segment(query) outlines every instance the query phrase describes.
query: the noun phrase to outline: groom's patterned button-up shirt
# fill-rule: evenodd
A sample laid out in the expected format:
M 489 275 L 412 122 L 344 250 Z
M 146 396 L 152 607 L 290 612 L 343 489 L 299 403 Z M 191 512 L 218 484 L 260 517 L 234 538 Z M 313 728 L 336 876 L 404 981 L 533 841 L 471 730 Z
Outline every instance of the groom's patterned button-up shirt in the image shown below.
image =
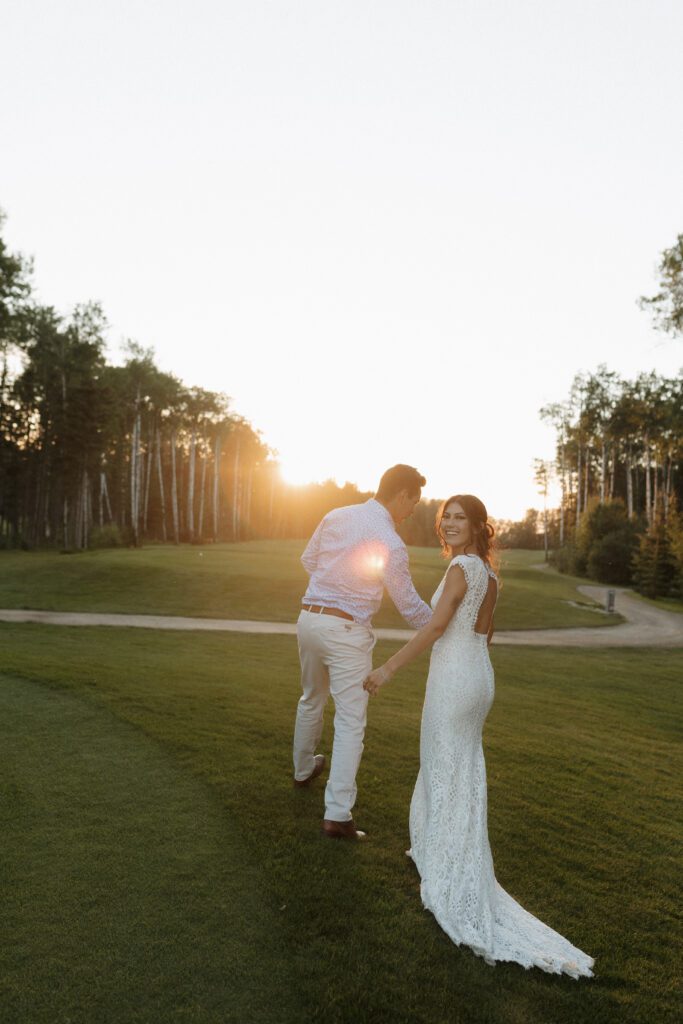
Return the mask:
M 411 579 L 406 546 L 397 533 L 391 515 L 383 505 L 373 498 L 364 503 L 336 509 L 326 515 L 317 528 L 305 550 L 301 560 L 310 577 L 303 603 L 336 608 L 348 613 L 358 622 L 369 627 L 373 616 L 380 607 L 384 586 L 401 615 L 413 628 L 420 628 L 429 621 L 433 612 L 417 593 Z

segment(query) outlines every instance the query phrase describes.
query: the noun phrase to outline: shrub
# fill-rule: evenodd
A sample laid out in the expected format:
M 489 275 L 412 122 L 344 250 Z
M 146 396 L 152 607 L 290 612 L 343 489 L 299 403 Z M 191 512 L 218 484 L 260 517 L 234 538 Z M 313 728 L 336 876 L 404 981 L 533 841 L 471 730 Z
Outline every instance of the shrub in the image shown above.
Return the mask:
M 589 576 L 605 583 L 627 585 L 632 581 L 633 559 L 639 543 L 639 536 L 643 528 L 641 520 L 630 520 L 623 502 L 616 501 L 603 504 L 594 503 L 583 515 L 574 543 L 569 543 L 554 552 L 550 559 L 560 572 L 578 576 Z
M 623 502 L 615 501 L 602 504 L 596 504 L 584 515 L 578 531 L 574 569 L 575 575 L 591 575 L 602 582 L 626 584 L 631 583 L 633 556 L 638 547 L 639 535 L 642 525 L 639 521 L 630 520 Z
M 549 560 L 561 573 L 572 575 L 585 575 L 585 560 L 579 556 L 579 552 L 575 546 L 571 544 L 567 544 L 563 547 L 557 549 L 551 553 Z
M 587 572 L 590 577 L 604 583 L 626 585 L 631 582 L 632 574 L 632 563 L 636 545 L 634 535 L 622 530 L 618 530 L 607 534 L 593 541 L 589 553 L 587 561 Z
M 118 526 L 114 524 L 110 524 L 102 527 L 95 527 L 91 530 L 89 538 L 89 548 L 109 548 L 122 546 L 123 540 Z

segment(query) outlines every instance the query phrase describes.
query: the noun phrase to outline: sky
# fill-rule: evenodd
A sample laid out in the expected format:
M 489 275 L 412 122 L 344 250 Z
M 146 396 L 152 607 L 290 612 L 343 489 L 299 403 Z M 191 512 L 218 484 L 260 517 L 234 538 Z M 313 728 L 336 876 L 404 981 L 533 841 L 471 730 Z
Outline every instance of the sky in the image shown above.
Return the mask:
M 553 432 L 537 416 L 541 405 L 565 398 L 575 373 L 605 364 L 628 378 L 649 369 L 673 376 L 683 364 L 683 344 L 655 331 L 636 299 L 655 291 L 657 259 L 683 229 L 683 133 L 681 129 L 683 6 L 678 0 L 286 0 L 122 0 L 104 5 L 85 0 L 4 0 L 0 8 L 0 200 L 9 247 L 34 257 L 38 298 L 66 313 L 79 301 L 100 301 L 108 317 L 111 359 L 120 362 L 125 338 L 154 349 L 159 366 L 190 384 L 224 392 L 278 453 L 286 480 L 338 479 L 373 490 L 383 470 L 398 461 L 416 465 L 427 478 L 426 496 L 476 492 L 496 518 L 517 518 L 540 501 L 533 479 L 533 459 L 553 457 Z

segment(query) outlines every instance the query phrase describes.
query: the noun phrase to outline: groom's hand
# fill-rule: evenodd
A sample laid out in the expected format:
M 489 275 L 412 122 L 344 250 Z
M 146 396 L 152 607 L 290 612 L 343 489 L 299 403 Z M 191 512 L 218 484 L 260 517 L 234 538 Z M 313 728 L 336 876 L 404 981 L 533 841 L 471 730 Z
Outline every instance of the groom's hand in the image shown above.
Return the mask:
M 377 695 L 380 689 L 391 677 L 391 673 L 385 666 L 381 666 L 370 674 L 365 680 L 363 684 L 364 688 L 372 695 Z

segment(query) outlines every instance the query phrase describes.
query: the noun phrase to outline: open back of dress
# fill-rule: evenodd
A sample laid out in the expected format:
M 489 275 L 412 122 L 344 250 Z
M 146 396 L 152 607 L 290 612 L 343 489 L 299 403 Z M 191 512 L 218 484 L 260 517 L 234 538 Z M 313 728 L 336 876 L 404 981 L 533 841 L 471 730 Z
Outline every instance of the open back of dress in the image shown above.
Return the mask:
M 475 632 L 480 635 L 489 636 L 492 630 L 494 614 L 498 596 L 498 582 L 496 577 L 490 571 L 486 592 L 478 613 L 475 625 Z

